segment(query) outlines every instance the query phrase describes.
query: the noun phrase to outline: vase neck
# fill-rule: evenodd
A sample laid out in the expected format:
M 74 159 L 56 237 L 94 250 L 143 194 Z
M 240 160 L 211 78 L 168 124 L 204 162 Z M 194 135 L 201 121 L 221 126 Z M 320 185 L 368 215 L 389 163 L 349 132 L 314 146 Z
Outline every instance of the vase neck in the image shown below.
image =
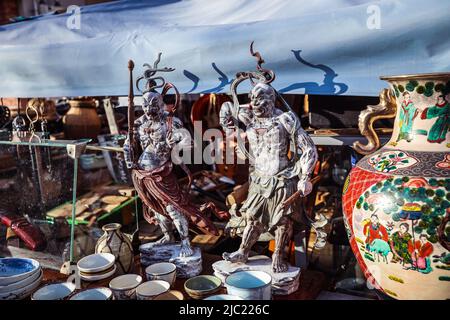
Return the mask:
M 389 80 L 392 91 L 396 98 L 397 110 L 392 137 L 384 148 L 393 149 L 399 149 L 407 151 L 442 152 L 446 152 L 450 151 L 450 136 L 449 132 L 450 122 L 450 74 L 448 79 L 440 79 L 434 80 L 430 78 L 409 80 L 411 79 L 393 80 Z
M 103 231 L 110 233 L 111 232 L 119 231 L 121 228 L 121 224 L 117 223 L 109 223 L 111 224 L 107 224 L 102 227 Z

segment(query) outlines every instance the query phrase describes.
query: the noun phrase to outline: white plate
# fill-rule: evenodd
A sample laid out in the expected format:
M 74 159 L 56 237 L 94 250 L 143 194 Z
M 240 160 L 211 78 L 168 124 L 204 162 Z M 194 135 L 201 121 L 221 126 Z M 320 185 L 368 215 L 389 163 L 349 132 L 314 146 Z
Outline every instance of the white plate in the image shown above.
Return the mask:
M 34 292 L 32 296 L 32 300 L 62 300 L 68 296 L 76 289 L 76 285 L 72 283 L 68 282 L 64 282 L 60 283 L 57 283 L 46 285 Z
M 5 286 L 22 280 L 30 276 L 39 270 L 40 266 L 39 262 L 33 259 L 23 258 L 0 258 L 0 286 Z
M 43 272 L 41 269 L 39 278 L 37 279 L 32 283 L 27 286 L 17 289 L 7 293 L 4 293 L 0 294 L 0 300 L 18 300 L 23 299 L 27 297 L 32 294 L 32 293 L 40 284 L 43 277 Z
M 27 286 L 32 283 L 40 276 L 41 272 L 41 268 L 39 267 L 35 272 L 26 278 L 16 282 L 10 284 L 5 286 L 0 286 L 0 294 L 10 292 L 26 286 Z
M 103 271 L 110 268 L 115 262 L 115 255 L 108 253 L 99 253 L 95 254 L 91 254 L 79 260 L 77 264 L 78 268 L 81 272 L 88 273 L 95 273 Z
M 114 265 L 113 269 L 109 272 L 102 274 L 97 274 L 91 275 L 89 276 L 80 274 L 80 278 L 83 280 L 88 281 L 95 281 L 105 279 L 115 274 L 117 267 L 118 266 Z
M 76 294 L 69 299 L 71 300 L 110 300 L 112 297 L 112 292 L 109 288 L 103 287 L 99 287 L 101 288 L 95 288 L 82 291 Z

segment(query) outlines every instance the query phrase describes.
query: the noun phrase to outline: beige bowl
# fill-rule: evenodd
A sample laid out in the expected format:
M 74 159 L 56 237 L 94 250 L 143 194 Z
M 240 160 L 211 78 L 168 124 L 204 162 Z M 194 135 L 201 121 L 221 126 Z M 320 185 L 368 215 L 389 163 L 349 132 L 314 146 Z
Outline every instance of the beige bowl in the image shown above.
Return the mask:
M 194 299 L 200 300 L 217 293 L 222 289 L 222 281 L 217 277 L 210 275 L 201 275 L 194 277 L 187 280 L 184 285 L 185 290 L 188 294 L 188 295 Z
M 184 300 L 184 296 L 182 292 L 175 290 L 171 290 L 167 292 L 160 295 L 154 298 L 156 299 L 153 300 Z
M 152 280 L 143 283 L 136 288 L 136 296 L 138 300 L 152 300 L 158 296 L 165 293 L 170 290 L 170 285 L 168 282 L 161 280 Z

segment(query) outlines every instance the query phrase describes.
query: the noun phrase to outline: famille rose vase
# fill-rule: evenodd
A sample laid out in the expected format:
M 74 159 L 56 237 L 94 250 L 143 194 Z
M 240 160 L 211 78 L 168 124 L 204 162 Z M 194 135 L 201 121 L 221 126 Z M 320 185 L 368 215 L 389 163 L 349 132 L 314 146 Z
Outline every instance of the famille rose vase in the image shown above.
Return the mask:
M 346 227 L 354 254 L 369 283 L 389 296 L 396 299 L 450 299 L 450 224 L 448 226 L 450 211 L 450 73 L 430 74 L 384 77 L 380 78 L 389 82 L 390 90 L 384 89 L 380 95 L 380 105 L 370 106 L 360 114 L 360 129 L 370 142 L 366 145 L 357 142 L 354 146 L 357 151 L 367 154 L 353 169 L 347 178 L 343 192 L 343 210 Z M 379 141 L 372 126 L 375 120 L 394 116 L 395 122 L 391 139 L 381 148 L 374 153 L 368 154 L 379 147 Z

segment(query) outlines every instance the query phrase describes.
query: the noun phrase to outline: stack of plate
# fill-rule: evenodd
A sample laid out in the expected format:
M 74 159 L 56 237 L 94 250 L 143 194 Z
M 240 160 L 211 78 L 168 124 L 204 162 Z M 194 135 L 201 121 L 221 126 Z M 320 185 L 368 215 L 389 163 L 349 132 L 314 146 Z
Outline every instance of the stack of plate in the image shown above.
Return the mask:
M 7 300 L 22 299 L 31 295 L 37 288 L 40 284 L 43 276 L 43 272 L 39 262 L 33 259 L 19 258 L 0 258 L 0 300 Z
M 87 281 L 96 281 L 105 279 L 114 275 L 116 271 L 115 258 L 114 254 L 106 253 L 98 253 L 96 254 L 89 255 L 79 260 L 77 265 L 81 279 Z

